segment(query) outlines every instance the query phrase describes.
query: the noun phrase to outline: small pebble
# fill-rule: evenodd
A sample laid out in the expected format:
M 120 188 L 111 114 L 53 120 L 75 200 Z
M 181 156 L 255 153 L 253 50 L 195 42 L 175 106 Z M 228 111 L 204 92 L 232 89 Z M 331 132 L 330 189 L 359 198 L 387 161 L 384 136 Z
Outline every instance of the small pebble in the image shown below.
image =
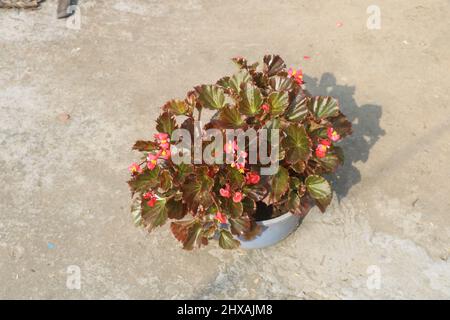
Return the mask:
M 62 113 L 58 115 L 58 120 L 62 123 L 66 123 L 70 120 L 71 116 L 67 113 Z

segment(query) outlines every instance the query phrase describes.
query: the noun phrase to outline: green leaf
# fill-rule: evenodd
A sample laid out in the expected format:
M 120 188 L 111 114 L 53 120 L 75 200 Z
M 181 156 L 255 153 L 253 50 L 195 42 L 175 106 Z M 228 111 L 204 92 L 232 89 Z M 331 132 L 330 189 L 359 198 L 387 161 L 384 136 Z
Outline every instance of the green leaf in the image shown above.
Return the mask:
M 263 101 L 260 89 L 256 87 L 249 83 L 247 83 L 243 88 L 240 94 L 241 100 L 239 103 L 239 110 L 244 114 L 248 116 L 254 116 L 260 112 L 260 106 L 262 105 Z
M 217 81 L 216 84 L 226 89 L 230 89 L 233 90 L 231 89 L 230 80 L 231 78 L 228 76 L 226 76 L 222 78 Z
M 185 242 L 190 228 L 192 226 L 196 223 L 198 223 L 198 219 L 193 219 L 191 220 L 179 221 L 171 223 L 170 228 L 172 232 L 176 239 L 183 243 Z
M 243 187 L 243 191 L 247 196 L 255 201 L 260 201 L 266 197 L 268 192 L 266 188 L 262 185 L 260 184 L 256 184 L 258 185 L 247 185 Z
M 151 151 L 158 150 L 159 148 L 158 144 L 156 142 L 152 141 L 147 141 L 140 140 L 136 141 L 132 148 L 133 150 L 144 151 Z
M 299 215 L 305 217 L 308 212 L 310 208 L 309 202 L 306 197 L 304 197 L 300 196 L 297 192 L 290 192 L 287 205 L 290 212 L 296 215 Z
M 317 175 L 311 175 L 307 177 L 305 181 L 306 187 L 311 197 L 317 200 L 322 199 L 324 200 L 330 197 L 331 197 L 332 192 L 331 191 L 331 187 L 329 183 L 326 179 L 321 176 Z
M 203 107 L 210 109 L 217 110 L 223 108 L 225 105 L 225 97 L 223 89 L 221 87 L 214 85 L 203 85 L 195 88 L 199 94 L 199 100 Z
M 221 79 L 217 82 L 217 84 L 224 87 L 224 88 L 231 89 L 237 95 L 239 94 L 241 90 L 241 86 L 243 83 L 247 83 L 251 78 L 246 70 L 241 70 L 241 71 L 235 74 L 230 78 L 231 77 L 225 77 Z
M 289 174 L 287 169 L 282 166 L 279 166 L 278 172 L 274 175 L 272 179 L 272 183 L 271 198 L 274 202 L 277 202 L 281 200 L 281 198 L 289 188 Z
M 315 199 L 315 202 L 317 206 L 318 206 L 322 213 L 326 211 L 326 209 L 331 202 L 332 198 L 332 194 L 331 193 L 328 197 L 321 199 Z
M 254 84 L 261 89 L 265 90 L 267 88 L 268 84 L 268 75 L 262 72 L 256 72 L 256 71 L 251 73 L 252 79 Z
M 244 120 L 243 120 L 239 111 L 236 107 L 224 107 L 220 112 L 219 116 L 219 120 L 222 125 L 226 128 L 239 128 L 244 124 Z
M 231 77 L 230 82 L 229 81 L 231 89 L 238 93 L 240 92 L 242 84 L 249 82 L 251 78 L 247 71 L 242 71 L 238 73 L 237 73 Z
M 142 219 L 144 224 L 149 231 L 156 227 L 163 225 L 167 221 L 168 215 L 166 207 L 166 199 L 162 198 L 164 199 L 157 200 L 153 207 L 151 207 L 144 201 L 141 206 L 142 208 Z
M 168 101 L 163 107 L 164 110 L 175 115 L 188 115 L 193 112 L 192 111 L 192 110 L 185 101 L 175 99 Z
M 252 199 L 249 197 L 244 197 L 241 202 L 242 202 L 243 208 L 243 212 L 247 213 L 249 215 L 254 214 L 256 210 L 256 202 Z
M 243 211 L 243 204 L 240 202 L 235 203 L 232 199 L 223 199 L 223 208 L 224 210 L 229 216 L 234 217 L 238 217 L 242 215 Z
M 186 180 L 184 185 L 182 186 L 183 192 L 183 197 L 184 201 L 188 203 L 189 207 L 195 207 L 201 203 L 204 207 L 209 207 L 212 202 L 211 194 L 210 193 L 214 184 L 214 180 L 208 176 L 207 171 L 208 171 L 207 167 L 200 167 L 194 175 L 190 175 Z
M 308 113 L 308 105 L 310 101 L 310 98 L 305 96 L 302 94 L 297 94 L 291 93 L 289 97 L 290 99 L 289 105 L 286 112 L 285 116 L 287 120 L 291 121 L 298 122 L 302 121 Z
M 312 99 L 309 105 L 311 111 L 317 118 L 322 119 L 324 118 L 337 116 L 339 112 L 339 108 L 337 100 L 331 97 L 326 97 L 319 96 L 312 98 Z
M 282 145 L 286 152 L 286 161 L 294 164 L 300 161 L 306 161 L 310 157 L 312 144 L 303 126 L 297 126 L 296 124 L 292 124 L 285 129 L 286 137 L 282 140 Z
M 278 91 L 287 91 L 291 90 L 293 86 L 293 82 L 291 78 L 288 78 L 284 76 L 275 76 L 271 78 L 270 77 L 269 83 L 273 90 Z
M 183 218 L 186 214 L 186 213 L 183 207 L 182 201 L 177 201 L 173 199 L 169 199 L 167 202 L 166 206 L 168 214 L 169 219 L 176 219 L 178 220 Z
M 294 176 L 291 176 L 290 179 L 290 189 L 293 190 L 298 190 L 300 188 L 301 184 L 301 180 L 298 178 Z
M 288 201 L 288 208 L 291 213 L 295 214 L 299 214 L 301 210 L 301 203 L 300 198 L 297 192 L 293 191 L 292 190 L 289 194 Z
M 186 178 L 189 174 L 193 173 L 193 165 L 188 164 L 184 163 L 180 163 L 179 165 L 175 165 L 175 177 L 174 182 L 178 184 L 183 184 Z
M 320 158 L 315 159 L 326 172 L 334 172 L 337 168 L 337 167 L 343 163 L 343 157 L 342 150 L 338 147 L 333 147 L 332 150 L 328 151 L 325 156 L 326 157 Z
M 229 231 L 222 229 L 220 232 L 219 243 L 220 247 L 221 247 L 224 249 L 234 249 L 239 247 L 240 246 L 240 242 L 238 240 L 234 239 L 232 235 Z
M 275 75 L 284 70 L 286 66 L 282 58 L 278 55 L 267 55 L 263 57 L 264 67 L 264 72 L 270 77 Z
M 194 118 L 190 117 L 186 118 L 181 125 L 181 128 L 186 130 L 189 131 L 189 132 L 191 136 L 191 141 L 193 144 L 193 138 L 195 135 L 195 129 L 197 124 L 198 126 L 198 122 L 196 125 L 196 121 Z M 188 138 L 187 136 L 186 138 Z
M 165 112 L 160 115 L 156 121 L 157 122 L 156 129 L 160 132 L 169 134 L 169 136 L 171 135 L 173 131 L 177 128 L 177 125 L 174 117 L 169 112 Z
M 291 167 L 295 172 L 299 173 L 303 173 L 305 171 L 306 167 L 306 163 L 303 161 L 300 161 L 296 162 L 297 163 L 291 165 Z
M 188 250 L 193 250 L 195 243 L 199 246 L 202 244 L 203 232 L 202 224 L 196 219 L 188 221 L 172 222 L 171 225 L 171 230 L 174 235 L 176 239 L 183 243 L 183 249 Z
M 243 234 L 250 229 L 251 225 L 251 222 L 248 216 L 243 216 L 241 217 L 235 218 L 231 218 L 229 219 L 230 223 L 230 227 L 232 234 L 237 235 L 239 235 L 238 236 Z
M 245 179 L 242 173 L 237 169 L 235 167 L 227 166 L 226 169 L 226 176 L 230 183 L 230 186 L 234 189 L 241 189 L 245 181 Z
M 144 172 L 138 175 L 129 181 L 128 182 L 130 188 L 132 193 L 147 191 L 152 188 L 154 188 L 159 185 L 160 181 L 159 180 L 159 174 L 160 170 L 159 166 L 157 166 L 152 170 L 146 169 Z
M 142 224 L 141 207 L 141 198 L 140 196 L 136 196 L 133 200 L 131 207 L 131 212 L 133 219 L 133 221 L 136 226 L 140 226 Z
M 270 108 L 270 113 L 273 115 L 278 115 L 283 113 L 288 105 L 288 93 L 284 91 L 282 92 L 273 92 L 269 95 L 268 100 L 268 101 Z
M 160 180 L 160 188 L 165 192 L 172 188 L 172 177 L 169 171 L 167 170 L 162 170 L 162 171 L 159 178 Z

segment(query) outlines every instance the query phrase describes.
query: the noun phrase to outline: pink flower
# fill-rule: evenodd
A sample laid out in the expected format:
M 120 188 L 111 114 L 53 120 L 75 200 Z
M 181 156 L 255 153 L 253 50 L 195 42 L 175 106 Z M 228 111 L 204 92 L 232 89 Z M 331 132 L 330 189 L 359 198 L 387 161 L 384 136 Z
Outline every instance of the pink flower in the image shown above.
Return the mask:
M 234 200 L 232 201 L 236 203 L 240 202 L 241 202 L 241 201 L 243 197 L 242 193 L 240 192 L 235 192 L 232 199 Z
M 165 143 L 160 143 L 159 145 L 162 149 L 167 150 L 170 148 L 170 144 L 167 142 L 163 142 Z
M 231 197 L 230 185 L 226 183 L 225 188 L 221 188 L 219 191 L 219 192 L 222 197 L 229 198 Z
M 269 113 L 270 108 L 267 104 L 263 104 L 261 107 L 262 110 L 267 113 L 268 111 Z
M 320 145 L 318 145 L 315 151 L 315 153 L 318 158 L 322 158 L 326 156 L 326 152 L 327 150 L 326 146 Z
M 327 130 L 327 134 L 329 139 L 335 142 L 340 140 L 340 136 L 334 128 L 330 127 Z
M 329 140 L 325 139 L 321 139 L 320 138 L 319 143 L 327 147 L 328 147 L 332 144 L 331 143 Z
M 153 207 L 155 204 L 157 200 L 157 198 L 153 191 L 149 191 L 142 195 L 144 200 L 148 200 L 147 203 L 148 206 Z
M 331 143 L 331 142 L 325 139 L 321 139 L 319 142 L 318 146 L 316 148 L 315 153 L 318 158 L 322 158 L 325 157 L 329 147 L 330 147 Z
M 166 133 L 157 133 L 159 134 L 155 134 L 155 138 L 158 142 L 160 147 L 165 150 L 169 149 L 170 148 L 170 144 L 169 135 Z
M 260 176 L 255 172 L 248 172 L 246 175 L 245 180 L 246 184 L 255 184 L 259 183 L 260 179 Z
M 158 133 L 154 135 L 155 139 L 160 140 L 160 141 L 163 140 L 167 140 L 169 137 L 170 136 L 166 133 Z
M 240 171 L 238 172 L 244 173 L 245 169 L 245 158 L 243 161 L 237 162 L 234 163 L 236 168 Z
M 219 211 L 218 211 L 215 216 L 215 219 L 219 221 L 219 222 L 223 224 L 227 223 L 227 219 L 226 215 Z
M 168 160 L 170 157 L 170 151 L 171 150 L 167 149 L 168 150 L 164 149 L 160 151 L 160 155 L 163 159 Z
M 143 193 L 143 198 L 146 200 L 148 200 L 154 197 L 154 193 L 151 191 L 146 192 L 144 195 Z
M 155 204 L 157 200 L 157 199 L 158 198 L 154 197 L 150 199 L 147 203 L 148 206 L 153 207 Z
M 132 175 L 134 175 L 138 173 L 141 173 L 142 171 L 141 167 L 136 163 L 132 163 L 128 168 L 128 169 Z
M 150 170 L 152 170 L 156 167 L 157 163 L 158 155 L 150 154 L 148 154 L 147 159 L 147 165 Z
M 289 78 L 293 78 L 298 84 L 302 84 L 303 82 L 303 74 L 301 69 L 296 70 L 291 68 L 288 71 L 288 76 Z

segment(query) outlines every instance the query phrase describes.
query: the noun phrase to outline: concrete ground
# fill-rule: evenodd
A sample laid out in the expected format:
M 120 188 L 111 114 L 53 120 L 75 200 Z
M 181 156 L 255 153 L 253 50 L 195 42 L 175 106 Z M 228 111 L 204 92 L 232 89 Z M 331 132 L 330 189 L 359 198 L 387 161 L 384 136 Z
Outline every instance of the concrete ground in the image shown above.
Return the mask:
M 176 299 L 250 298 L 293 299 L 450 298 L 450 115 L 450 25 L 450 1 L 403 0 L 321 1 L 222 1 L 210 0 L 168 1 L 120 0 L 106 1 L 80 0 L 80 20 L 55 20 L 56 2 L 48 0 L 36 11 L 0 10 L 0 298 L 49 299 L 103 298 Z M 267 53 L 279 53 L 289 65 L 302 67 L 307 76 L 307 88 L 317 94 L 328 94 L 340 98 L 344 111 L 354 123 L 354 135 L 343 143 L 348 160 L 335 179 L 336 197 L 325 215 L 314 209 L 295 233 L 275 247 L 252 251 L 223 251 L 216 245 L 192 252 L 183 251 L 165 226 L 149 235 L 134 227 L 129 211 L 128 164 L 138 156 L 129 150 L 135 139 L 152 137 L 159 107 L 170 98 L 181 97 L 194 85 L 212 82 L 235 69 L 228 59 L 239 54 L 255 61 Z M 368 7 L 375 4 L 381 9 L 381 29 L 367 29 Z M 82 277 L 80 290 L 73 279 L 78 273 Z

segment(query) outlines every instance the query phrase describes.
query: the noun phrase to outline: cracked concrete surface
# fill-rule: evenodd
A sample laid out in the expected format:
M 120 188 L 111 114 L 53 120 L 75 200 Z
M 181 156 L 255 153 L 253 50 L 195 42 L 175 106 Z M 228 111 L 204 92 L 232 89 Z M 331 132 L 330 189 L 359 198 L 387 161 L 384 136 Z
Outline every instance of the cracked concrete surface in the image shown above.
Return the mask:
M 450 184 L 449 50 L 450 44 L 450 2 L 442 0 L 365 1 L 313 2 L 288 0 L 270 3 L 266 1 L 156 1 L 132 0 L 96 1 L 80 0 L 80 29 L 76 30 L 77 21 L 55 20 L 56 2 L 48 0 L 36 11 L 0 10 L 0 245 L 0 298 L 48 299 L 105 298 L 168 298 L 333 299 L 376 298 L 450 299 Z M 235 69 L 228 59 L 239 54 L 255 61 L 266 53 L 280 53 L 289 65 L 304 67 L 308 87 L 313 93 L 334 95 L 341 100 L 344 111 L 354 123 L 355 134 L 344 143 L 347 161 L 333 180 L 336 190 L 334 201 L 325 215 L 313 210 L 296 232 L 280 244 L 263 250 L 222 252 L 216 245 L 192 252 L 184 252 L 165 226 L 149 235 L 133 226 L 128 210 L 127 166 L 137 155 L 129 151 L 133 141 L 152 136 L 159 107 L 167 100 L 182 96 L 194 85 L 212 82 Z M 366 9 L 373 3 L 381 8 L 381 30 L 368 30 Z M 81 272 L 81 290 L 67 289 L 67 267 L 77 265 Z M 379 286 L 372 283 L 379 278 Z

